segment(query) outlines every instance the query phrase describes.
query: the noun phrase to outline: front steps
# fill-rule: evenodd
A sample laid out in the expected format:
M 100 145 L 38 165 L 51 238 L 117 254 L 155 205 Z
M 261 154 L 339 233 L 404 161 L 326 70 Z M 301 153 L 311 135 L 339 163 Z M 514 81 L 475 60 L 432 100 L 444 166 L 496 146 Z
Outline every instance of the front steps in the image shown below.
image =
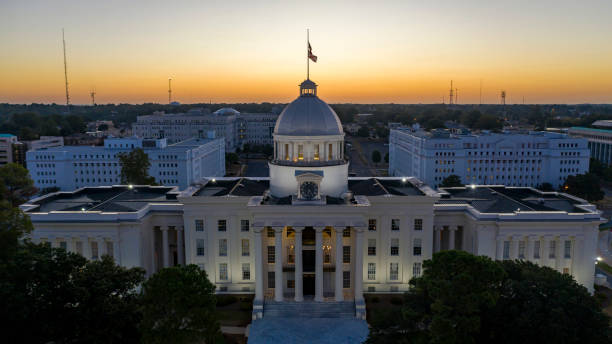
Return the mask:
M 263 314 L 264 318 L 335 318 L 354 319 L 356 315 L 355 303 L 351 301 L 337 302 L 320 302 L 306 301 L 302 302 L 288 301 L 279 302 L 273 301 L 265 301 L 263 308 Z

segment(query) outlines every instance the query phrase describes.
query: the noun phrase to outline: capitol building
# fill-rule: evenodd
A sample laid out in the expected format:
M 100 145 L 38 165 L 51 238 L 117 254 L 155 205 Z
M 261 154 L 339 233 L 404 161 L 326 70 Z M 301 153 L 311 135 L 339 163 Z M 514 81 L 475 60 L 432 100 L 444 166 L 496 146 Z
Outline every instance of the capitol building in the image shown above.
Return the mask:
M 307 304 L 365 320 L 364 294 L 401 293 L 409 289 L 409 280 L 423 274 L 423 262 L 440 250 L 461 250 L 495 259 L 519 259 L 533 262 L 570 275 L 592 292 L 593 288 L 598 227 L 602 220 L 595 206 L 581 199 L 559 192 L 542 192 L 532 188 L 486 185 L 434 189 L 415 177 L 349 177 L 342 126 L 334 110 L 318 97 L 316 83 L 306 79 L 299 87 L 299 95 L 278 117 L 273 133 L 274 156 L 269 162 L 270 178 L 223 177 L 203 179 L 182 190 L 165 186 L 97 186 L 45 195 L 21 206 L 30 215 L 35 229 L 31 235 L 33 241 L 50 243 L 94 260 L 107 253 L 123 266 L 144 268 L 149 275 L 162 268 L 179 264 L 196 264 L 207 272 L 218 293 L 254 294 L 253 319 L 282 315 L 281 304 Z

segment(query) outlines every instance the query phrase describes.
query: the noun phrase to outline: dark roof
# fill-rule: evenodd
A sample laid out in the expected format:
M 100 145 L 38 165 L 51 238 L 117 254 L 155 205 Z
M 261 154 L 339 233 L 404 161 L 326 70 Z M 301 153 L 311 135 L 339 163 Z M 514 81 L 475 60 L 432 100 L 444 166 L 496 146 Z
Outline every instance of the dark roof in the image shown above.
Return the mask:
M 194 195 L 195 196 L 259 196 L 263 195 L 265 191 L 269 189 L 269 181 L 265 180 L 241 178 L 235 178 L 237 179 L 209 180 L 207 184 L 200 188 Z
M 554 192 L 540 192 L 534 189 L 525 187 L 516 187 L 508 188 L 504 186 L 475 186 L 474 188 L 470 187 L 440 188 L 443 192 L 441 199 L 437 200 L 437 204 L 468 204 L 472 206 L 481 213 L 512 213 L 518 210 L 523 211 L 561 211 L 577 213 L 584 213 L 589 212 L 576 206 L 584 203 L 582 203 L 565 195 Z
M 172 192 L 173 187 L 143 186 L 135 186 L 131 188 L 127 186 L 114 186 L 110 187 L 97 187 L 85 188 L 70 192 L 61 192 L 45 197 L 37 199 L 30 203 L 39 206 L 33 209 L 29 212 L 78 211 L 84 210 L 89 211 L 120 212 L 135 212 L 143 208 L 151 202 L 158 203 L 178 203 L 176 197 L 178 193 Z
M 406 196 L 420 196 L 425 194 L 409 181 L 404 182 L 400 179 L 387 179 L 369 178 L 367 179 L 349 179 L 348 186 L 350 191 L 352 191 L 354 195 L 375 196 L 389 195 Z

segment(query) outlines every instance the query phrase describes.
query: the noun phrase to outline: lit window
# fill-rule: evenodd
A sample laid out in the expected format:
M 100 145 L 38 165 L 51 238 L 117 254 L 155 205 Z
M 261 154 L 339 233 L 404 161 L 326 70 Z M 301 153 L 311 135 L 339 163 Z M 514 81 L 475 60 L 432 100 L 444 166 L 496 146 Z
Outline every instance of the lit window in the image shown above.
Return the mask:
M 376 278 L 376 264 L 374 263 L 368 263 L 368 280 L 375 280 Z
M 298 145 L 298 158 L 299 160 L 303 160 L 304 159 L 303 154 L 303 145 Z
M 243 257 L 247 257 L 250 255 L 249 240 L 250 239 L 242 239 L 242 255 Z
M 314 160 L 319 160 L 319 146 L 320 145 L 316 144 L 314 146 Z
M 376 219 L 369 219 L 368 222 L 368 230 L 371 231 L 376 231 Z
M 394 281 L 398 280 L 399 270 L 398 263 L 390 263 L 390 273 L 389 278 Z
M 219 266 L 219 278 L 221 281 L 225 281 L 228 279 L 227 264 L 228 263 L 220 263 Z

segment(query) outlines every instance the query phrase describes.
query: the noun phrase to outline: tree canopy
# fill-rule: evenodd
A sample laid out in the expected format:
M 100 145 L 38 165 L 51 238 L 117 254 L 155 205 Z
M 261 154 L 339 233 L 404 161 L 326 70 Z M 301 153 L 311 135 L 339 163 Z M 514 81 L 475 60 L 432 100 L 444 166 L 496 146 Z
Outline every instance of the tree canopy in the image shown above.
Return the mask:
M 0 200 L 6 200 L 13 206 L 17 206 L 23 203 L 38 191 L 34 186 L 28 170 L 20 164 L 14 163 L 10 163 L 0 167 Z
M 121 182 L 124 184 L 147 185 L 155 185 L 155 178 L 149 175 L 148 171 L 151 165 L 148 156 L 142 148 L 137 148 L 128 153 L 123 153 L 119 154 L 119 158 L 121 166 Z
M 215 314 L 216 299 L 214 291 L 215 287 L 208 279 L 206 272 L 193 265 L 172 267 L 161 270 L 144 283 L 142 303 L 143 310 L 142 331 L 144 343 L 194 343 L 204 338 L 207 343 L 213 343 L 220 330 Z
M 460 187 L 465 185 L 461 183 L 461 178 L 457 175 L 452 174 L 454 175 L 449 175 L 448 177 L 444 178 L 440 185 L 440 187 Z
M 369 137 L 370 134 L 369 129 L 369 128 L 365 126 L 362 126 L 358 129 L 357 134 L 358 136 L 363 137 Z
M 376 150 L 374 150 L 371 157 L 372 161 L 376 164 L 380 162 L 381 160 L 381 155 L 380 151 Z
M 529 262 L 513 261 L 495 261 L 483 256 L 475 256 L 463 251 L 452 251 L 437 252 L 431 260 L 424 261 L 424 274 L 410 281 L 412 288 L 405 294 L 402 309 L 373 320 L 368 343 L 513 343 L 524 342 L 527 337 L 529 342 L 596 343 L 609 343 L 609 319 L 601 310 L 595 299 L 569 275 L 560 273 L 547 267 L 541 267 Z
M 586 173 L 579 175 L 572 175 L 568 176 L 563 186 L 563 191 L 575 196 L 582 198 L 589 201 L 597 201 L 603 199 L 604 193 L 601 188 L 599 178 L 595 175 L 591 173 Z

